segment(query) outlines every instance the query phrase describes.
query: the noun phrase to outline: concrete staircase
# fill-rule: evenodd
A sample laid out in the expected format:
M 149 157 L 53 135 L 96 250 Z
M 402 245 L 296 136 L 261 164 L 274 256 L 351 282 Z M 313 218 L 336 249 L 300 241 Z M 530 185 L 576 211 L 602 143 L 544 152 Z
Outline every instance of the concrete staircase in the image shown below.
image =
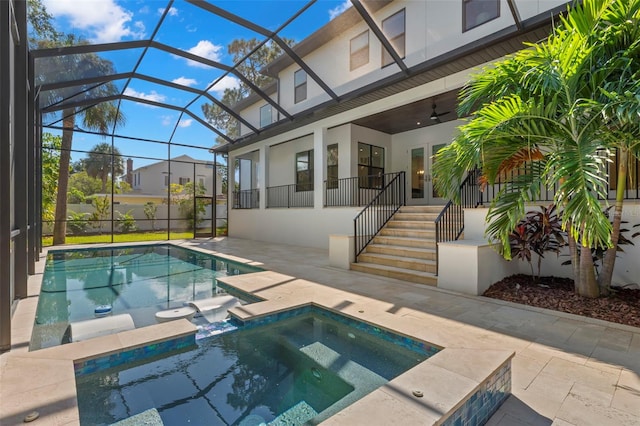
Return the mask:
M 437 265 L 435 235 L 435 219 L 442 210 L 444 206 L 404 206 L 398 211 L 360 255 L 357 263 L 350 264 L 352 270 L 433 286 L 437 285 Z

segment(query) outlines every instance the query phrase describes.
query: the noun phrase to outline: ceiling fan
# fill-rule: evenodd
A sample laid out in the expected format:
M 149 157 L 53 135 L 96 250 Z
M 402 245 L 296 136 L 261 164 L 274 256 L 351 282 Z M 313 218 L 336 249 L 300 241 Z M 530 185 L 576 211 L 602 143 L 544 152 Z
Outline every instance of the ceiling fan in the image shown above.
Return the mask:
M 429 118 L 437 123 L 441 123 L 440 117 L 445 115 L 451 112 L 452 111 L 447 111 L 439 113 L 437 113 L 436 108 L 436 104 L 434 101 L 432 104 L 432 112 Z

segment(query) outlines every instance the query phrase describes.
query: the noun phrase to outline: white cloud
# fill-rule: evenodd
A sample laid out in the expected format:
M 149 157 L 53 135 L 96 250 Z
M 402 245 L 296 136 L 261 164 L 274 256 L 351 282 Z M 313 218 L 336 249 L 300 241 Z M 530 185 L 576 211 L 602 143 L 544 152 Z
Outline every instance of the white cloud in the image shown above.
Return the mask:
M 174 118 L 171 116 L 164 115 L 160 117 L 161 119 L 161 124 L 164 126 L 168 126 L 173 123 Z
M 191 126 L 193 122 L 193 119 L 181 119 L 179 123 L 178 122 L 178 126 L 182 128 L 186 128 Z
M 179 12 L 177 11 L 179 10 L 174 7 L 170 7 L 169 11 L 168 12 L 168 16 L 174 16 L 172 17 L 178 16 Z M 163 12 L 164 14 L 165 8 L 159 8 L 157 9 L 158 15 L 162 15 Z
M 124 92 L 124 95 L 133 97 L 141 99 L 148 100 L 156 102 L 163 102 L 166 100 L 166 96 L 158 93 L 152 90 L 150 93 L 139 92 L 134 89 L 128 87 Z
M 223 46 L 214 44 L 207 40 L 202 40 L 197 43 L 197 45 L 187 50 L 187 52 L 191 53 L 198 56 L 209 59 L 213 61 L 220 61 L 220 52 L 223 48 Z M 188 63 L 191 66 L 208 68 L 208 66 L 204 64 L 197 62 L 189 60 Z
M 148 5 L 144 5 L 139 11 L 140 14 L 148 14 L 150 11 L 150 9 Z
M 350 0 L 346 0 L 341 4 L 339 5 L 334 8 L 329 10 L 329 16 L 330 20 L 332 20 L 344 12 L 352 6 Z
M 102 43 L 119 41 L 125 38 L 142 39 L 145 35 L 144 24 L 140 21 L 132 21 L 133 13 L 117 4 L 114 0 L 91 1 L 63 0 L 44 0 L 47 11 L 55 17 L 63 17 L 68 19 L 72 28 L 88 32 L 87 37 L 91 42 Z
M 240 83 L 238 79 L 234 77 L 227 75 L 221 79 L 218 83 L 209 90 L 211 92 L 215 92 L 219 96 L 223 96 L 225 89 L 232 89 L 238 87 Z
M 185 28 L 187 32 L 192 33 L 197 31 L 197 27 L 191 24 L 187 24 Z
M 193 86 L 197 84 L 197 81 L 194 79 L 181 76 L 181 77 L 172 80 L 173 83 L 182 85 L 187 86 Z

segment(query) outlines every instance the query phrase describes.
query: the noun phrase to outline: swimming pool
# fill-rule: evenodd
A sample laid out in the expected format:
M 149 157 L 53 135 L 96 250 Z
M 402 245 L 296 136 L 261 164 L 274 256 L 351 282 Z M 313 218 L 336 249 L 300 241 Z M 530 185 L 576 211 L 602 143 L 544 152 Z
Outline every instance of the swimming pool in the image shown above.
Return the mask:
M 76 378 L 79 411 L 81 424 L 102 425 L 153 412 L 164 424 L 217 425 L 294 425 L 319 423 L 432 355 L 437 349 L 429 347 L 424 351 L 412 346 L 407 339 L 320 309 L 314 309 L 285 319 L 199 340 L 195 348 L 186 352 L 174 353 L 159 359 L 121 366 Z
M 217 277 L 261 271 L 260 268 L 167 244 L 137 246 L 60 250 L 52 250 L 48 253 L 30 346 L 32 350 L 58 345 L 66 340 L 65 334 L 70 323 L 95 318 L 100 309 L 107 307 L 113 315 L 129 314 L 137 328 L 156 323 L 155 315 L 158 311 L 182 307 L 185 302 L 209 298 L 226 292 L 217 281 Z

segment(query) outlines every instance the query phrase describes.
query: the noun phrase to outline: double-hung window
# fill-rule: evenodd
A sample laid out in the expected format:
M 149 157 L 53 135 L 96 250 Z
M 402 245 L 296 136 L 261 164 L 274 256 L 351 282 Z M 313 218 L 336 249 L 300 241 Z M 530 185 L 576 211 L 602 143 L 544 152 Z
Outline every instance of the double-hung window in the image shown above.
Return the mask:
M 463 9 L 462 13 L 463 19 L 463 32 L 467 31 L 499 17 L 500 7 L 500 0 L 463 0 Z
M 190 178 L 186 177 L 179 177 L 179 183 L 180 185 L 184 185 L 190 182 Z
M 354 70 L 368 63 L 369 61 L 369 30 L 367 30 L 350 40 L 350 71 Z
M 358 143 L 358 165 L 359 187 L 362 188 L 372 188 L 381 189 L 384 183 L 384 148 L 363 143 Z
M 312 191 L 314 188 L 314 172 L 313 165 L 314 161 L 313 150 L 304 151 L 296 153 L 296 192 L 305 191 Z
M 299 103 L 307 98 L 307 73 L 302 68 L 294 73 L 294 103 Z
M 405 58 L 405 11 L 404 9 L 382 21 L 382 31 L 384 35 L 401 58 Z M 395 62 L 392 57 L 382 45 L 382 65 L 383 67 Z

